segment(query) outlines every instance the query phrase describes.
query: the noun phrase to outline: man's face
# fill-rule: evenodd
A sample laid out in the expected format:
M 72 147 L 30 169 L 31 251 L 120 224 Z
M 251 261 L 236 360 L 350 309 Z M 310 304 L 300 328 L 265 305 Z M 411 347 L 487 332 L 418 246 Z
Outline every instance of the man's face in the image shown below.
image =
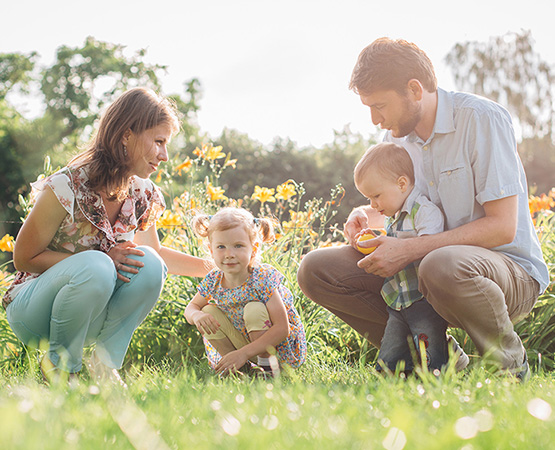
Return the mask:
M 383 129 L 390 130 L 393 137 L 398 138 L 405 137 L 415 129 L 422 117 L 421 104 L 408 96 L 404 96 L 393 90 L 382 90 L 369 94 L 360 94 L 361 102 L 370 108 L 372 122 Z

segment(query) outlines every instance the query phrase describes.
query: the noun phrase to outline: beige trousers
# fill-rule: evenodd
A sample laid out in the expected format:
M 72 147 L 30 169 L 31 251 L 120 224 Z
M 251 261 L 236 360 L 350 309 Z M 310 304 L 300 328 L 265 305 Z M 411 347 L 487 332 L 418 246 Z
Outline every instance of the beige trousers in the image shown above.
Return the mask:
M 487 354 L 504 368 L 516 368 L 522 364 L 524 355 L 523 346 L 512 325 L 530 312 L 539 295 L 539 285 L 514 261 L 501 253 L 474 246 L 448 246 L 431 252 L 422 260 L 419 270 L 419 288 L 435 310 L 453 326 L 464 329 L 473 341 L 481 355 Z M 379 348 L 387 319 L 385 303 L 380 294 L 383 279 L 363 271 L 355 264 L 364 256 L 350 246 L 319 249 L 311 252 L 303 258 L 298 273 L 298 281 L 302 290 L 310 299 L 324 307 L 347 323 Z
M 202 308 L 202 311 L 211 315 L 218 321 L 220 327 L 214 334 L 205 334 L 204 337 L 210 341 L 212 340 L 228 338 L 236 349 L 246 346 L 249 342 L 247 338 L 240 331 L 235 328 L 230 320 L 223 311 L 213 304 L 208 304 Z M 243 315 L 244 322 L 248 333 L 252 331 L 266 331 L 272 326 L 266 306 L 260 302 L 250 302 L 245 305 Z M 256 357 L 251 359 L 256 363 Z

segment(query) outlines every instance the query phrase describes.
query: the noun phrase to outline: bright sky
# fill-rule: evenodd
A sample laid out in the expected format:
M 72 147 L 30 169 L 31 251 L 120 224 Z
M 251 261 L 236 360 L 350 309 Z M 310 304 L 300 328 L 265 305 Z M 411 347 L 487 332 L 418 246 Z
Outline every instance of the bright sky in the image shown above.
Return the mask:
M 450 73 L 442 61 L 456 43 L 471 40 L 484 41 L 511 31 L 530 30 L 536 42 L 535 48 L 548 63 L 555 64 L 555 54 L 552 0 L 469 0 L 454 2 L 435 0 L 376 1 L 372 0 L 167 0 L 96 0 L 87 4 L 71 0 L 11 0 L 2 4 L 2 25 L 0 29 L 0 52 L 39 52 L 41 65 L 52 64 L 58 46 L 82 46 L 88 35 L 100 40 L 125 45 L 131 53 L 143 48 L 147 49 L 146 61 L 168 66 L 168 74 L 161 79 L 164 93 L 183 93 L 183 82 L 193 77 L 200 78 L 203 90 L 198 120 L 202 130 L 216 138 L 224 127 L 234 128 L 267 145 L 277 136 L 289 137 L 300 146 L 325 144 L 333 139 L 333 130 L 341 130 L 347 125 L 366 136 L 375 131 L 369 120 L 369 113 L 347 86 L 353 66 L 360 51 L 377 37 L 403 38 L 416 43 L 428 54 L 435 66 L 440 86 L 449 89 L 455 89 Z

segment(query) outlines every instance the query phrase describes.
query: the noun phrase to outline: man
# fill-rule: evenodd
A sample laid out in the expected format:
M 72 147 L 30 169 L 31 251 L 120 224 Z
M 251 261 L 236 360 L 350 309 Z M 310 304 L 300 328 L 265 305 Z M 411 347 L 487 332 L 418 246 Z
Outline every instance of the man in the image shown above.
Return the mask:
M 502 368 L 522 379 L 530 374 L 525 350 L 512 324 L 528 314 L 548 283 L 548 272 L 529 213 L 526 178 L 516 148 L 516 141 L 509 113 L 498 104 L 470 94 L 449 92 L 439 89 L 431 61 L 421 49 L 408 41 L 379 38 L 362 51 L 353 72 L 350 87 L 370 110 L 372 122 L 387 130 L 384 140 L 402 145 L 410 154 L 415 167 L 417 185 L 445 214 L 445 233 L 405 239 L 382 237 L 372 240 L 375 251 L 364 258 L 355 248 L 356 234 L 364 228 L 377 228 L 384 219 L 368 206 L 355 209 L 346 221 L 344 232 L 351 246 L 320 249 L 309 253 L 302 261 L 298 275 L 299 285 L 307 296 L 339 317 L 379 348 L 387 317 L 385 305 L 380 296 L 383 279 L 398 272 L 411 262 L 422 259 L 419 271 L 419 289 L 433 307 L 450 325 L 464 329 L 482 355 L 487 355 Z

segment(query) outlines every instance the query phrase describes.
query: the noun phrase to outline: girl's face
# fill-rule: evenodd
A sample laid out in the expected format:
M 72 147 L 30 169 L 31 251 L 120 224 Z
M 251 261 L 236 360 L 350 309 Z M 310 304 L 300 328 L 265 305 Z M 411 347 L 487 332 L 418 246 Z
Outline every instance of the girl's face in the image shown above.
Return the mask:
M 168 160 L 167 148 L 172 136 L 172 127 L 166 123 L 162 123 L 154 127 L 146 130 L 140 134 L 136 134 L 131 131 L 124 139 L 124 144 L 127 148 L 128 156 L 131 161 L 130 175 L 134 175 L 146 179 L 153 173 L 158 170 L 158 166 L 160 162 Z
M 247 231 L 244 226 L 239 226 L 222 231 L 214 231 L 211 236 L 210 243 L 210 251 L 217 267 L 224 272 L 225 275 L 237 281 L 244 281 L 249 277 L 248 267 L 254 252 L 254 248 L 251 242 Z

